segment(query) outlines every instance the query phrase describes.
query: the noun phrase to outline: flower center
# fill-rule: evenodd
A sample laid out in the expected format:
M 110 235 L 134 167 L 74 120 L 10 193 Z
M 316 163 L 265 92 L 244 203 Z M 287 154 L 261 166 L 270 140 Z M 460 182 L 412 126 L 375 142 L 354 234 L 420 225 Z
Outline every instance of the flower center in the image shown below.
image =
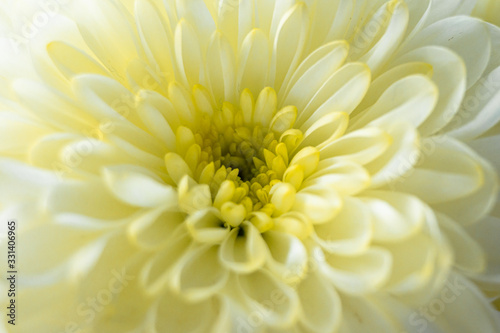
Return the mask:
M 197 94 L 192 94 L 196 107 L 196 114 L 192 123 L 179 126 L 176 131 L 177 153 L 168 153 L 166 157 L 167 171 L 173 180 L 180 167 L 190 179 L 187 183 L 191 184 L 186 187 L 199 192 L 203 191 L 211 198 L 202 204 L 217 208 L 224 223 L 232 227 L 237 227 L 245 220 L 251 221 L 262 233 L 273 226 L 273 218 L 288 212 L 293 206 L 296 191 L 305 175 L 300 162 L 295 165 L 291 154 L 302 155 L 294 152 L 303 135 L 301 131 L 292 128 L 296 115 L 296 108 L 287 107 L 277 112 L 276 92 L 266 87 L 255 102 L 249 90 L 242 92 L 239 107 L 225 101 L 221 107 L 200 108 L 201 101 L 197 101 Z M 315 149 L 311 148 L 307 153 L 320 156 Z M 201 207 L 193 208 L 188 205 L 186 210 L 195 210 Z

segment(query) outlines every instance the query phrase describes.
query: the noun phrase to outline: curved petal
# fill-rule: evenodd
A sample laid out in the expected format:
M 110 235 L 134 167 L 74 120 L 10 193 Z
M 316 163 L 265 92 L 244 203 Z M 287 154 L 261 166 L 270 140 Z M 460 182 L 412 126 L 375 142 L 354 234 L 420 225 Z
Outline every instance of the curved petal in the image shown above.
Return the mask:
M 422 141 L 423 152 L 417 167 L 407 175 L 390 185 L 396 190 L 413 194 L 417 196 L 427 203 L 433 204 L 437 204 L 455 200 L 468 196 L 482 187 L 484 183 L 484 171 L 480 164 L 472 155 L 463 153 L 462 145 L 454 142 L 451 138 L 443 137 L 434 137 Z
M 415 197 L 402 193 L 386 191 L 369 191 L 361 193 L 362 199 L 372 218 L 373 234 L 374 241 L 397 241 L 408 237 L 421 229 L 425 218 L 425 208 L 423 203 Z
M 475 223 L 488 214 L 494 206 L 499 187 L 499 183 L 498 174 L 489 163 L 467 148 L 462 145 L 455 143 L 455 149 L 462 149 L 462 152 L 466 155 L 475 160 L 483 174 L 483 181 L 478 189 L 470 194 L 451 201 L 441 203 L 433 205 L 434 209 L 444 213 L 456 221 L 463 225 L 469 225 Z
M 190 87 L 200 82 L 202 73 L 202 57 L 200 45 L 198 37 L 189 23 L 185 19 L 181 19 L 178 24 L 175 30 L 175 57 L 179 74 L 185 87 Z
M 359 129 L 370 125 L 375 126 L 388 121 L 406 121 L 416 127 L 420 126 L 432 112 L 438 99 L 438 89 L 428 77 L 423 75 L 410 75 L 396 82 L 388 88 L 377 101 L 377 102 L 368 109 L 360 112 L 357 116 L 353 118 L 349 125 L 350 130 Z
M 370 183 L 370 176 L 366 170 L 358 164 L 352 162 L 347 160 L 331 160 L 327 159 L 320 162 L 318 170 L 309 177 L 303 182 L 303 188 L 306 189 L 311 186 L 320 186 L 329 187 L 338 192 L 341 196 L 354 195 L 360 192 L 368 187 Z
M 342 309 L 342 321 L 339 330 L 341 332 L 351 333 L 364 332 L 395 332 L 396 330 L 394 323 L 390 315 L 387 311 L 383 311 L 380 306 L 368 298 L 352 297 L 348 295 L 341 295 Z
M 320 185 L 312 185 L 302 189 L 295 195 L 295 202 L 291 210 L 304 214 L 310 220 L 312 224 L 318 224 L 327 222 L 335 216 L 340 210 L 342 206 L 342 199 L 341 197 L 334 188 L 325 187 Z
M 168 22 L 166 22 L 166 17 L 162 16 L 152 2 L 148 0 L 139 0 L 135 2 L 135 19 L 142 45 L 148 59 L 161 79 L 169 81 L 173 79 L 175 74 L 173 64 L 173 33 Z
M 104 179 L 107 185 L 116 197 L 125 202 L 134 206 L 147 207 L 174 205 L 176 201 L 176 191 L 170 186 L 164 183 L 158 176 L 146 169 L 141 168 L 129 165 L 119 165 L 104 168 L 103 173 Z
M 250 222 L 243 222 L 239 228 L 234 228 L 222 243 L 219 250 L 219 257 L 223 265 L 229 269 L 238 273 L 248 273 L 253 272 L 263 266 L 267 255 L 267 246 L 258 230 Z M 243 235 L 238 234 L 243 233 Z
M 484 272 L 473 276 L 474 281 L 479 281 L 481 289 L 495 292 L 499 290 L 500 284 L 500 256 L 497 255 L 500 253 L 500 244 L 498 240 L 500 233 L 500 219 L 496 217 L 488 217 L 476 224 L 467 227 L 466 231 L 480 246 L 486 257 L 486 267 Z
M 192 302 L 206 299 L 217 293 L 220 289 L 224 287 L 229 277 L 229 271 L 220 264 L 218 254 L 219 246 L 213 246 L 207 247 L 203 246 L 196 249 L 190 250 L 181 258 L 173 269 L 170 283 L 174 291 L 179 293 Z
M 442 303 L 444 307 L 437 306 L 430 303 L 427 309 L 435 309 L 432 311 L 441 314 L 436 317 L 436 324 L 445 332 L 479 330 L 485 332 L 495 332 L 500 330 L 500 321 L 497 310 L 493 308 L 490 302 L 478 288 L 464 277 L 458 274 L 451 274 L 449 281 L 442 292 Z M 474 324 L 467 318 L 475 318 Z
M 336 287 L 347 294 L 356 295 L 362 295 L 378 289 L 385 283 L 390 276 L 392 265 L 392 257 L 389 251 L 382 248 L 374 247 L 370 247 L 368 250 L 360 254 L 351 256 L 342 256 L 334 254 L 325 254 L 326 261 L 320 264 L 320 268 L 325 275 L 333 282 Z
M 486 257 L 480 246 L 466 231 L 463 226 L 450 219 L 444 215 L 441 214 L 437 215 L 439 223 L 453 251 L 454 259 L 454 266 L 468 273 L 480 273 L 484 271 L 486 264 Z
M 268 77 L 270 58 L 269 44 L 267 35 L 262 31 L 258 29 L 253 29 L 245 38 L 239 53 L 238 64 L 238 73 L 237 86 L 240 92 L 248 88 L 254 96 L 257 96 L 261 90 L 265 87 Z
M 170 239 L 170 237 L 175 229 L 184 222 L 184 214 L 177 212 L 167 211 L 162 207 L 145 212 L 135 219 L 130 224 L 127 231 L 130 238 L 134 243 L 143 248 L 149 250 L 156 250 L 167 243 Z
M 71 9 L 79 14 L 74 16 L 80 32 L 87 45 L 108 69 L 114 74 L 119 75 L 125 72 L 130 61 L 138 57 L 137 42 L 133 28 L 133 23 L 128 13 L 121 3 L 117 2 L 91 2 L 83 0 L 77 0 Z
M 345 112 L 350 114 L 362 100 L 369 86 L 371 79 L 371 75 L 368 65 L 361 63 L 348 63 L 333 73 L 322 85 L 311 99 L 307 100 L 303 107 L 297 106 L 299 111 L 297 122 L 297 126 L 304 131 L 322 116 L 333 111 Z
M 263 234 L 264 241 L 266 242 L 269 249 L 269 257 L 267 261 L 267 264 L 272 272 L 289 284 L 301 279 L 306 273 L 307 260 L 308 258 L 306 249 L 302 242 L 294 236 L 286 233 L 270 230 Z
M 224 227 L 224 223 L 221 218 L 218 210 L 208 208 L 210 209 L 201 210 L 197 211 L 189 216 L 185 221 L 186 226 L 192 236 L 196 241 L 204 243 L 219 243 L 227 237 L 228 229 Z
M 182 226 L 176 229 L 172 234 L 165 248 L 154 254 L 145 264 L 140 273 L 139 280 L 147 295 L 157 295 L 167 287 L 171 280 L 172 267 L 179 261 L 183 254 L 191 250 L 193 247 L 191 238 Z
M 392 136 L 391 145 L 381 155 L 374 160 L 364 166 L 371 175 L 371 188 L 376 188 L 388 184 L 391 186 L 391 182 L 403 177 L 414 168 L 415 164 L 418 162 L 421 155 L 420 148 L 421 139 L 418 132 L 412 124 L 405 122 L 391 122 L 388 118 L 386 123 L 380 126 L 385 129 L 388 135 Z
M 486 132 L 500 122 L 500 67 L 497 68 L 477 82 L 476 84 L 467 91 L 459 111 L 450 123 L 443 130 L 444 133 L 464 141 L 467 141 L 477 137 Z
M 223 101 L 234 102 L 236 90 L 235 89 L 236 74 L 235 59 L 234 53 L 229 43 L 221 32 L 217 30 L 211 38 L 209 44 L 206 56 L 206 63 L 207 80 L 211 88 L 212 94 L 217 100 L 217 104 L 221 106 Z
M 465 63 L 467 72 L 467 88 L 469 88 L 478 81 L 482 75 L 490 59 L 491 43 L 489 32 L 486 23 L 478 19 L 464 16 L 456 16 L 454 17 L 449 17 L 432 24 L 421 31 L 410 41 L 405 46 L 401 52 L 408 51 L 423 46 L 429 45 L 444 46 L 454 51 L 462 58 Z
M 308 146 L 313 146 L 319 149 L 336 140 L 342 136 L 347 128 L 348 124 L 348 115 L 343 112 L 333 112 L 326 114 L 320 118 L 310 126 L 304 134 L 303 140 L 300 143 L 295 150 L 299 150 Z
M 301 324 L 306 328 L 308 332 L 318 333 L 327 332 L 335 332 L 339 326 L 342 319 L 342 304 L 340 298 L 332 285 L 318 274 L 311 274 L 298 285 L 297 290 L 300 300 L 302 310 L 300 314 Z
M 138 208 L 130 206 L 114 195 L 102 181 L 93 180 L 79 181 L 71 181 L 67 179 L 49 191 L 45 204 L 45 208 L 52 213 L 75 213 L 103 219 L 115 219 L 124 218 L 133 214 Z
M 217 324 L 220 316 L 224 316 L 227 309 L 223 309 L 222 302 L 216 298 L 212 298 L 199 302 L 195 303 L 185 300 L 181 297 L 170 292 L 162 294 L 159 298 L 160 300 L 155 308 L 154 323 L 155 330 L 159 332 L 186 333 L 184 332 L 197 333 L 204 333 L 208 331 L 217 331 Z
M 47 45 L 47 51 L 54 64 L 58 69 L 67 79 L 71 79 L 75 75 L 83 73 L 90 73 L 109 76 L 110 75 L 94 58 L 83 51 L 74 47 L 64 42 L 56 41 Z
M 286 81 L 279 93 L 280 99 L 280 105 L 293 105 L 300 107 L 313 97 L 317 91 L 335 71 L 337 71 L 344 62 L 348 53 L 348 43 L 344 41 L 336 41 L 322 46 L 309 55 L 300 65 L 294 73 L 290 80 Z
M 427 118 L 420 128 L 422 135 L 427 136 L 435 133 L 451 121 L 458 110 L 466 90 L 466 84 L 467 70 L 466 65 L 462 59 L 453 51 L 439 46 L 425 46 L 414 50 L 394 60 L 395 66 L 410 62 L 423 62 L 432 66 L 432 79 L 438 88 L 439 94 L 438 102 L 431 114 Z
M 392 271 L 387 283 L 387 289 L 396 295 L 415 294 L 421 293 L 424 294 L 429 291 L 426 297 L 431 297 L 431 288 L 427 288 L 427 283 L 432 282 L 436 283 L 441 283 L 439 275 L 440 271 L 435 269 L 435 266 L 441 253 L 441 249 L 437 246 L 432 238 L 422 233 L 419 233 L 403 240 L 384 244 L 384 248 L 390 251 L 393 261 Z
M 270 326 L 285 327 L 290 325 L 296 319 L 299 309 L 299 300 L 296 291 L 284 283 L 279 281 L 266 271 L 261 270 L 248 275 L 240 275 L 238 279 L 240 291 L 250 310 L 249 313 L 256 312 L 262 315 L 264 321 Z
M 392 137 L 383 130 L 375 127 L 368 127 L 349 133 L 323 147 L 320 151 L 322 159 L 329 158 L 335 158 L 339 160 L 347 160 L 364 165 L 374 160 L 385 152 L 392 142 Z
M 339 254 L 359 254 L 365 251 L 368 247 L 370 243 L 372 235 L 372 225 L 369 211 L 360 199 L 345 197 L 344 204 L 339 214 L 329 221 L 323 224 L 315 225 L 313 237 L 320 246 L 328 252 Z
M 277 29 L 276 35 L 273 41 L 273 51 L 271 60 L 270 81 L 275 89 L 278 91 L 287 77 L 291 76 L 301 57 L 305 44 L 309 22 L 308 23 L 307 6 L 302 3 L 297 3 L 283 15 L 279 22 Z
M 398 47 L 402 41 L 405 34 L 409 18 L 408 8 L 405 2 L 401 1 L 390 1 L 385 4 L 368 20 L 366 24 L 354 38 L 351 50 L 350 58 L 366 63 L 376 73 L 384 63 L 386 63 L 390 56 Z M 373 32 L 372 26 L 376 26 L 376 32 Z

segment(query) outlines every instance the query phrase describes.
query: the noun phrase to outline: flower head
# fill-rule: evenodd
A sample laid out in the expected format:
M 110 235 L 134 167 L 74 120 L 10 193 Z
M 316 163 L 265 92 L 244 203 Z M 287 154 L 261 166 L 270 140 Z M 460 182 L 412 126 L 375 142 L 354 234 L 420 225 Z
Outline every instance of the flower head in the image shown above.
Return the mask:
M 474 331 L 491 332 L 500 329 L 498 314 L 487 298 L 500 296 L 498 249 L 497 171 L 491 145 L 498 142 L 498 120 L 500 28 L 469 16 L 473 5 L 448 1 L 237 1 L 76 0 L 57 8 L 65 14 L 54 31 L 45 31 L 30 47 L 35 75 L 5 74 L 1 121 L 7 139 L 0 146 L 0 183 L 10 193 L 0 196 L 5 217 L 21 221 L 22 303 L 54 299 L 37 317 L 30 306 L 19 308 L 25 329 L 52 333 L 76 328 L 84 332 L 329 332 Z M 11 39 L 12 48 L 22 51 L 19 39 Z M 476 320 L 466 318 L 473 311 Z

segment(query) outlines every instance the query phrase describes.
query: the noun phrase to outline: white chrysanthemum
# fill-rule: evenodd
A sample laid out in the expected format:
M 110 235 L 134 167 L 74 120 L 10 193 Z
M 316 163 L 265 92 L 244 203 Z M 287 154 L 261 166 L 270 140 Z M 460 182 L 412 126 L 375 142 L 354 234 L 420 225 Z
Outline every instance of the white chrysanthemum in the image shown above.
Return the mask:
M 475 1 L 295 0 L 134 0 L 56 0 L 28 10 L 4 8 L 4 60 L 0 80 L 0 172 L 2 220 L 16 219 L 19 226 L 19 253 L 18 328 L 23 332 L 415 332 L 499 332 L 499 313 L 491 303 L 500 296 L 500 209 L 496 205 L 500 134 L 500 28 L 470 16 Z M 9 301 L 2 292 L 2 308 Z

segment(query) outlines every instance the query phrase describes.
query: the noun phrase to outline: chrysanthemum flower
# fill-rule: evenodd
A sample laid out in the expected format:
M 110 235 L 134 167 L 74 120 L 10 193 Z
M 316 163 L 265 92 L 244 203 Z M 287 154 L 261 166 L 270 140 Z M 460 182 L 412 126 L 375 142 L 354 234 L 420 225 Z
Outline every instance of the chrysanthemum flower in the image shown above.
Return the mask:
M 19 227 L 19 256 L 18 325 L 20 332 L 431 332 L 500 332 L 499 314 L 492 303 L 500 296 L 499 210 L 496 206 L 500 126 L 500 28 L 471 16 L 474 1 L 249 0 L 134 0 L 55 0 L 31 11 L 33 20 L 18 20 L 19 9 L 2 16 L 11 18 L 3 44 L 8 64 L 1 67 L 0 172 L 2 220 L 15 219 Z M 7 331 L 15 330 L 4 317 Z M 2 292 L 3 309 L 9 301 Z

